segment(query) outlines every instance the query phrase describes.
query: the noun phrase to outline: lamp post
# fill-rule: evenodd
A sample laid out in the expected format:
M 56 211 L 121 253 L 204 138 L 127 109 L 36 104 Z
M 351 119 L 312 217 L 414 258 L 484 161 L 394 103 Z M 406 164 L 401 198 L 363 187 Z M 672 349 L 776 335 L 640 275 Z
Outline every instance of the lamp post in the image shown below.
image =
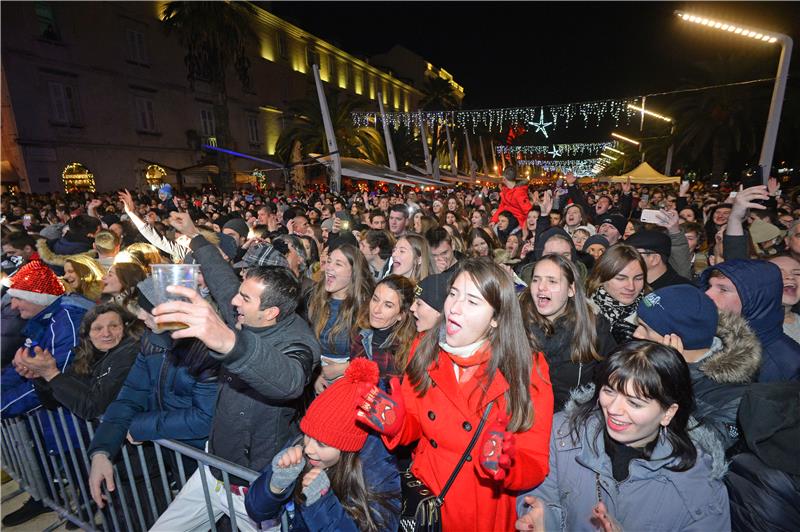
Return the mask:
M 763 183 L 766 184 L 770 176 L 772 162 L 788 74 L 790 59 L 793 45 L 793 41 L 788 35 L 753 28 L 707 18 L 680 11 L 674 11 L 681 20 L 746 37 L 765 43 L 773 44 L 777 42 L 781 43 L 781 53 L 778 65 L 778 69 L 772 95 L 759 162 Z

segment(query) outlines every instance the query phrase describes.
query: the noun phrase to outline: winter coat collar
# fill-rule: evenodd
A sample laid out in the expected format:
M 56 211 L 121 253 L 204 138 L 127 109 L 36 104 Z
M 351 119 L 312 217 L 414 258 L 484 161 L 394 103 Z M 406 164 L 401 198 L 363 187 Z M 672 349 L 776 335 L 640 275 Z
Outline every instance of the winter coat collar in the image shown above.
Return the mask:
M 721 347 L 698 362 L 696 366 L 708 377 L 717 383 L 747 383 L 752 381 L 757 374 L 761 364 L 761 344 L 743 317 L 727 312 L 720 312 L 717 332 L 717 336 L 721 343 Z

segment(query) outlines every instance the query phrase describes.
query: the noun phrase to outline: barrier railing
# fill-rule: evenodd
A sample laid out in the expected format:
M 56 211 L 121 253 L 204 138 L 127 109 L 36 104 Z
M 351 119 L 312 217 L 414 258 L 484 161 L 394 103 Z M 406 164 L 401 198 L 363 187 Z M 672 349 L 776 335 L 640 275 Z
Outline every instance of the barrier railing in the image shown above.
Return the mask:
M 3 420 L 0 432 L 0 449 L 3 469 L 18 483 L 20 490 L 5 497 L 3 502 L 24 492 L 53 510 L 61 519 L 48 530 L 58 527 L 63 521 L 69 521 L 84 530 L 97 531 L 147 531 L 167 508 L 195 470 L 200 471 L 211 530 L 216 531 L 215 518 L 206 478 L 209 467 L 220 471 L 229 509 L 233 508 L 231 474 L 250 483 L 257 478 L 258 473 L 177 441 L 163 440 L 134 445 L 126 443 L 121 450 L 120 457 L 113 466 L 115 489 L 112 493 L 103 487 L 106 503 L 101 510 L 92 499 L 88 479 L 92 463 L 87 452 L 95 427 L 92 423 L 80 420 L 70 412 L 60 408 L 56 412 L 40 409 L 24 416 Z M 237 531 L 236 516 L 231 510 L 229 517 L 232 530 Z

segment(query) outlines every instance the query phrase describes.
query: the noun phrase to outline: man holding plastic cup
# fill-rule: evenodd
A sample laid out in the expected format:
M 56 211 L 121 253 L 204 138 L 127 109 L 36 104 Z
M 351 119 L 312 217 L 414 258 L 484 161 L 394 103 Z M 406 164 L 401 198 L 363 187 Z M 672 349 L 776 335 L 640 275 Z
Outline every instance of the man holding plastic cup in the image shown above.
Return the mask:
M 180 322 L 188 327 L 172 332 L 172 338 L 198 338 L 208 346 L 210 356 L 222 361 L 221 387 L 208 443 L 209 453 L 254 470 L 262 470 L 289 439 L 300 432 L 296 422 L 303 404 L 304 393 L 319 362 L 321 349 L 315 336 L 306 322 L 295 313 L 299 295 L 299 281 L 286 267 L 266 266 L 249 268 L 242 282 L 214 246 L 201 236 L 187 213 L 171 213 L 170 224 L 191 239 L 191 248 L 213 298 L 219 307 L 219 314 L 193 289 L 177 286 L 167 288 L 168 292 L 187 300 L 166 302 L 152 310 L 157 323 Z M 188 530 L 209 526 L 201 477 L 198 471 L 192 476 L 173 502 L 150 530 Z M 243 504 L 248 482 L 231 475 L 233 509 L 229 508 L 220 472 L 212 468 L 207 470 L 206 480 L 215 510 L 235 513 L 239 530 L 257 530 L 259 525 L 248 518 Z M 276 525 L 267 523 L 262 528 Z

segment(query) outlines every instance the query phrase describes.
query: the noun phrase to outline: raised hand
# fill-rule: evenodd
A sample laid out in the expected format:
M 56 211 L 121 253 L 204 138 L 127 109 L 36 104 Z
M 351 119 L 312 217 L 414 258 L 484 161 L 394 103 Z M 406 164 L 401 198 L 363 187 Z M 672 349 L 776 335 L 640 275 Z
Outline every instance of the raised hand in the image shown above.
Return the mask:
M 682 181 L 679 187 L 678 197 L 687 197 L 687 194 L 690 187 L 690 182 L 688 181 Z
M 171 212 L 168 222 L 171 226 L 184 235 L 191 237 L 195 236 L 199 233 L 189 214 L 185 213 Z
M 733 200 L 730 216 L 728 217 L 741 221 L 746 217 L 747 209 L 757 209 L 762 210 L 766 208 L 765 206 L 754 202 L 768 199 L 767 187 L 763 185 L 756 186 L 743 189 L 740 185 L 740 189 Z
M 780 186 L 778 180 L 774 177 L 769 177 L 767 185 L 767 189 L 770 196 L 776 196 L 779 190 Z
M 480 463 L 484 470 L 491 475 L 494 480 L 501 481 L 506 478 L 508 471 L 512 464 L 515 453 L 515 440 L 514 435 L 506 430 L 508 419 L 505 414 L 501 414 L 487 429 L 482 441 L 481 450 Z
M 329 491 L 330 487 L 330 482 L 328 476 L 322 468 L 315 467 L 305 474 L 302 482 L 303 488 L 302 492 L 306 499 L 306 506 L 311 506 Z
M 188 302 L 175 300 L 160 304 L 152 310 L 157 324 L 176 322 L 186 324 L 187 328 L 177 330 L 172 333 L 172 339 L 189 338 L 196 338 L 203 342 L 209 349 L 223 354 L 228 353 L 233 349 L 236 341 L 236 333 L 229 328 L 207 301 L 202 298 L 197 291 L 181 286 L 168 286 L 167 291 L 188 299 Z
M 631 193 L 632 187 L 630 175 L 623 184 L 622 182 L 621 188 L 623 193 L 627 195 Z
M 524 504 L 531 509 L 516 521 L 515 526 L 516 530 L 524 531 L 545 532 L 545 521 L 544 517 L 545 507 L 543 502 L 538 498 L 534 496 L 524 496 Z
M 395 436 L 402 428 L 405 416 L 405 408 L 400 388 L 400 380 L 395 376 L 390 382 L 391 396 L 375 386 L 364 396 L 364 400 L 356 414 L 360 420 L 378 432 L 389 437 Z
M 303 448 L 299 445 L 288 448 L 276 454 L 272 461 L 272 476 L 270 482 L 270 490 L 274 493 L 279 494 L 283 492 L 293 484 L 302 471 L 306 463 L 303 453 Z
M 126 189 L 118 193 L 119 200 L 123 203 L 125 210 L 130 212 L 134 212 L 135 208 L 135 204 L 131 193 Z

